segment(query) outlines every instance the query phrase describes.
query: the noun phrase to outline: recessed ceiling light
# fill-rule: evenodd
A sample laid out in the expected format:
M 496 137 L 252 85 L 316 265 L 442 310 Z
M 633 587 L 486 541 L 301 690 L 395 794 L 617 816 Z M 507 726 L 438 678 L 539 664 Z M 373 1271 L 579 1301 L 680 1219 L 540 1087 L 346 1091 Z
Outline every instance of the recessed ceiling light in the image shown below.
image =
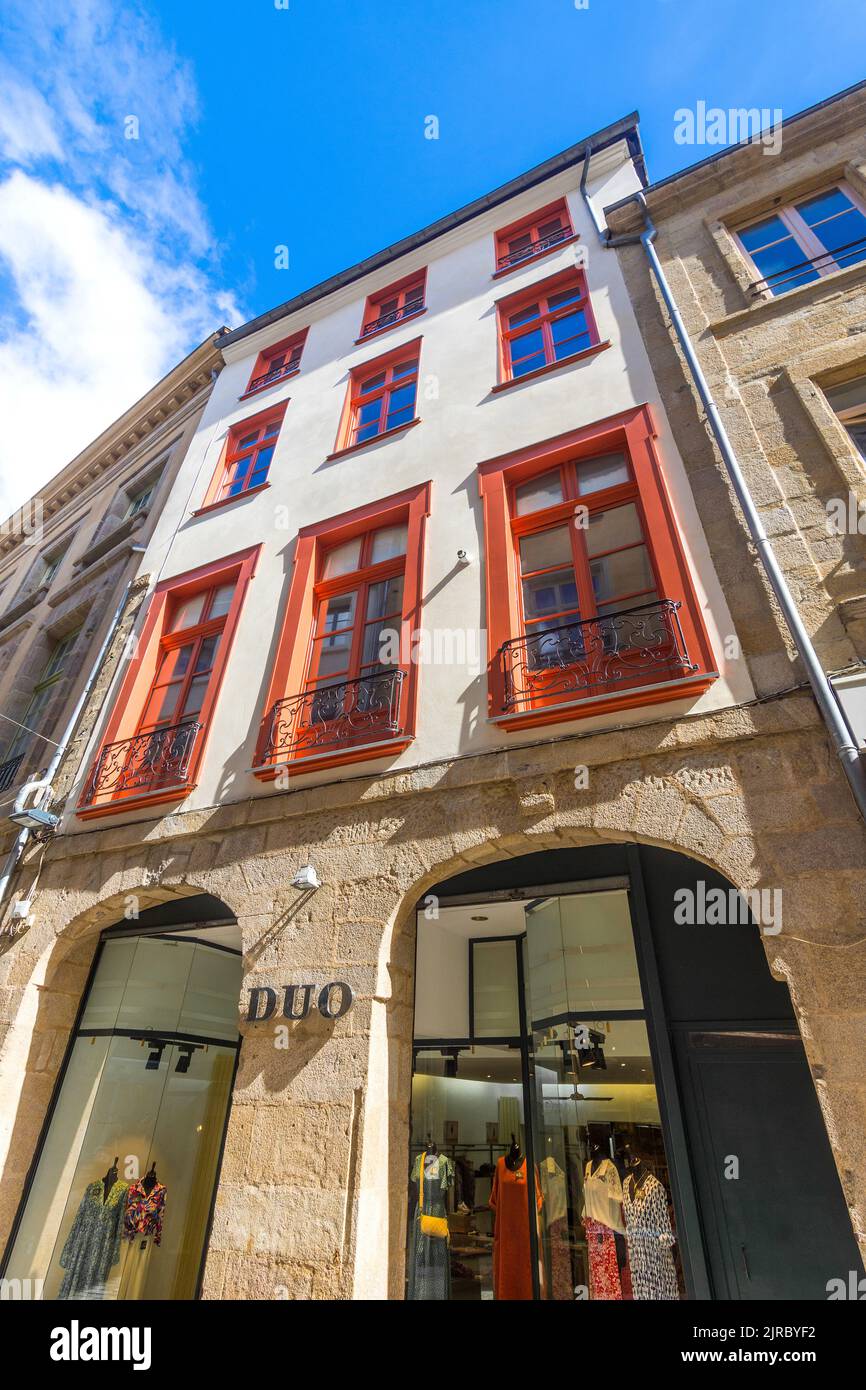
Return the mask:
M 472 921 L 479 922 L 485 922 L 489 920 L 488 916 L 482 915 L 473 915 L 471 918 Z

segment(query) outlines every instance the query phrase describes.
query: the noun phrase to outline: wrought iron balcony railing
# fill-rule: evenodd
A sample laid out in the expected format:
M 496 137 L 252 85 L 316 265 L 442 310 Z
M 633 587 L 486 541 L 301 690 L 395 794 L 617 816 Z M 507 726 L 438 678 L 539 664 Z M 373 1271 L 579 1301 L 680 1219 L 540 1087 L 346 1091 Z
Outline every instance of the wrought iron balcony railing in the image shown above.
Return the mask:
M 302 753 L 307 755 L 315 751 L 350 747 L 360 742 L 376 742 L 399 735 L 401 694 L 405 673 L 397 668 L 331 684 L 283 699 L 274 705 L 268 716 L 258 761 L 263 764 L 286 761 Z
M 531 239 L 527 245 L 512 252 L 498 257 L 497 264 L 498 269 L 506 269 L 532 258 L 572 236 L 572 231 L 570 227 L 562 227 L 544 237 Z
M 553 627 L 505 642 L 500 650 L 503 671 L 505 711 L 530 709 L 537 700 L 580 699 L 613 688 L 637 688 L 668 673 L 673 676 L 697 671 L 697 666 L 690 661 L 678 615 L 679 601 L 661 600 L 604 616 Z
M 247 394 L 269 385 L 277 382 L 285 377 L 292 375 L 298 368 L 300 359 L 292 358 L 287 362 L 277 367 L 252 379 L 247 390 Z
M 0 793 L 6 790 L 15 783 L 18 771 L 23 760 L 24 754 L 23 752 L 16 756 L 8 759 L 0 764 Z
M 382 329 L 393 325 L 417 313 L 424 308 L 424 298 L 421 296 L 416 299 L 407 302 L 402 307 L 381 315 L 375 319 L 364 324 L 362 329 L 361 338 L 364 338 Z
M 101 800 L 129 795 L 140 795 L 175 787 L 182 788 L 187 779 L 191 757 L 202 725 L 195 720 L 180 723 L 105 745 L 94 763 L 79 804 L 85 808 Z
M 800 279 L 804 272 L 810 269 L 817 271 L 845 268 L 866 259 L 866 237 L 861 237 L 834 250 L 825 252 L 815 257 L 805 259 L 750 284 L 749 289 L 754 296 L 768 290 L 785 292 L 783 287 L 794 288 L 800 283 L 816 283 Z

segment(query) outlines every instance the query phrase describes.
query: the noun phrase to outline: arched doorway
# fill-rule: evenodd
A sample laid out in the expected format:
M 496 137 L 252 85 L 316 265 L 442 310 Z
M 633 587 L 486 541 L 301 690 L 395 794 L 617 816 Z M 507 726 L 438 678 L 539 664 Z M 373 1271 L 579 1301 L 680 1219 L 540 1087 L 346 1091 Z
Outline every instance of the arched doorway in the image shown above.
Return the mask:
M 103 931 L 6 1253 L 3 1275 L 39 1299 L 182 1300 L 197 1297 L 239 1050 L 238 1003 L 242 973 L 240 930 L 232 914 L 219 900 L 205 894 L 170 901 Z
M 778 903 L 770 899 L 758 924 L 732 886 L 713 870 L 678 853 L 649 847 L 609 845 L 534 853 L 451 877 L 426 893 L 418 908 L 406 1296 L 418 1299 L 543 1299 L 588 1300 L 827 1298 L 827 1281 L 862 1268 L 787 989 L 770 974 L 759 931 L 778 931 Z

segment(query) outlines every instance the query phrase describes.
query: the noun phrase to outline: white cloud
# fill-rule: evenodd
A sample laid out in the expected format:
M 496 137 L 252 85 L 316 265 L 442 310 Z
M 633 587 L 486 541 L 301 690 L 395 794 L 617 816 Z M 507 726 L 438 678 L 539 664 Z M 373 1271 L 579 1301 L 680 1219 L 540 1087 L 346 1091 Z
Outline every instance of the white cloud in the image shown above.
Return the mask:
M 6 0 L 8 69 L 0 78 L 0 286 L 10 294 L 0 321 L 0 514 L 9 515 L 212 330 L 243 318 L 211 265 L 214 240 L 184 148 L 198 103 L 192 76 L 148 18 L 131 6 L 115 7 L 106 0 L 74 0 L 48 11 L 20 0 Z M 137 117 L 139 140 L 126 140 L 124 122 L 129 115 Z

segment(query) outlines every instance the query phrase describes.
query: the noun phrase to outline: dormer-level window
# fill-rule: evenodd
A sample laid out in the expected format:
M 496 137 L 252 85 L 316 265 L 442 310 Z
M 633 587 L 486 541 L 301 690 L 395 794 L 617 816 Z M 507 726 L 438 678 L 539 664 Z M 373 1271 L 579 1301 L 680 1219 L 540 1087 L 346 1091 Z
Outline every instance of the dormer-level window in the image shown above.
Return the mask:
M 367 297 L 359 341 L 363 341 L 422 313 L 425 308 L 426 269 Z
M 755 294 L 767 291 L 777 296 L 866 259 L 866 209 L 847 185 L 838 184 L 796 202 L 775 208 L 771 214 L 740 226 L 734 233 L 739 246 L 759 275 L 751 287 Z
M 499 231 L 496 235 L 496 273 L 503 273 L 546 254 L 573 237 L 573 229 L 565 198 Z
M 308 330 L 304 330 L 262 351 L 258 356 L 244 396 L 262 391 L 294 375 L 299 371 Z

